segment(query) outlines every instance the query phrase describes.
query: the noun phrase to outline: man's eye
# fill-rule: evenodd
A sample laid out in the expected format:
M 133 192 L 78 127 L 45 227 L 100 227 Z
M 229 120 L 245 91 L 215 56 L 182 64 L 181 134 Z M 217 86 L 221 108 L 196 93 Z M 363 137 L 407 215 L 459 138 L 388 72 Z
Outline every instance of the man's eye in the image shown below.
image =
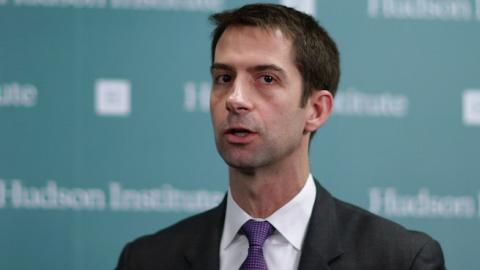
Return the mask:
M 215 78 L 215 82 L 218 83 L 222 84 L 231 82 L 232 78 L 231 76 L 226 74 L 221 74 L 223 75 L 220 75 Z
M 274 82 L 275 80 L 273 76 L 267 75 L 266 75 L 262 76 L 263 83 L 264 82 L 270 84 Z

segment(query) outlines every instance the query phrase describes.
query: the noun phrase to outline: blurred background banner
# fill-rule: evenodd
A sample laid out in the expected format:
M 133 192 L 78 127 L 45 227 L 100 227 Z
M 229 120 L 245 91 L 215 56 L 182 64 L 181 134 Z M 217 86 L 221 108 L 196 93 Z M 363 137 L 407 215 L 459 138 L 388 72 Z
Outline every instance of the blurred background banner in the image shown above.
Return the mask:
M 114 268 L 123 244 L 143 234 L 152 233 L 185 217 L 215 206 L 222 198 L 227 187 L 227 168 L 216 153 L 209 115 L 210 67 L 210 33 L 212 28 L 207 19 L 209 14 L 224 9 L 237 7 L 250 1 L 203 0 L 0 0 L 0 269 L 97 270 Z M 312 0 L 278 2 L 294 6 L 316 17 L 337 42 L 342 56 L 342 77 L 333 117 L 317 134 L 311 148 L 312 174 L 336 196 L 414 229 L 428 232 L 443 245 L 448 269 L 479 269 L 480 179 L 480 0 Z

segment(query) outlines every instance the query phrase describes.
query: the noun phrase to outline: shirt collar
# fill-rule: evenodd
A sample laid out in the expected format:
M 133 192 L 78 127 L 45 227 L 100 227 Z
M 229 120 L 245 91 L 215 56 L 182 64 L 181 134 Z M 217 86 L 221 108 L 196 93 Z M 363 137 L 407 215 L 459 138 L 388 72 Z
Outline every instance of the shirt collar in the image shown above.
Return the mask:
M 306 183 L 299 193 L 286 204 L 276 211 L 270 216 L 265 219 L 270 222 L 283 237 L 293 246 L 300 251 L 304 239 L 316 196 L 316 190 L 312 175 L 309 173 Z M 225 220 L 221 244 L 222 250 L 228 247 L 238 235 L 238 231 L 245 222 L 252 218 L 242 209 L 238 205 L 234 200 L 229 189 L 227 197 L 227 202 Z
M 221 249 L 227 248 L 233 241 L 241 227 L 247 221 L 251 218 L 244 210 L 240 208 L 233 198 L 231 194 L 230 187 L 227 196 L 227 201 L 225 218 L 223 231 L 221 243 Z

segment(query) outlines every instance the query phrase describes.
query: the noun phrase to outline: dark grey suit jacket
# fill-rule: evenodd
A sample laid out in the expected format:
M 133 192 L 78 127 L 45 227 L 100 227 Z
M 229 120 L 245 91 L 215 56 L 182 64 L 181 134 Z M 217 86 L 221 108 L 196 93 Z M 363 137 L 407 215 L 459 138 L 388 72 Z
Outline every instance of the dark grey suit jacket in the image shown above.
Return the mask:
M 443 255 L 440 245 L 428 235 L 420 232 L 410 231 L 399 225 L 357 207 L 341 201 L 333 197 L 316 181 L 317 195 L 303 245 L 299 266 L 300 270 L 378 270 L 438 270 L 445 269 Z M 219 249 L 225 214 L 226 199 L 217 207 L 208 211 L 186 219 L 170 227 L 151 235 L 144 236 L 126 245 L 123 250 L 118 262 L 116 270 L 157 270 L 161 269 L 176 270 L 188 269 L 215 270 L 219 269 Z

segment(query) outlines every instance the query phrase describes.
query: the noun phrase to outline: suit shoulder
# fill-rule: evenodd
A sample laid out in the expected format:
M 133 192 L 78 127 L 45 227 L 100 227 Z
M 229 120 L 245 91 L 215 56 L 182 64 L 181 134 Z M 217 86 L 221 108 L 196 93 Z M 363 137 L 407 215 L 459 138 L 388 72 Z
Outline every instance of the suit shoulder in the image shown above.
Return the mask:
M 128 243 L 123 249 L 116 268 L 117 270 L 134 269 L 183 269 L 186 262 L 183 258 L 186 251 L 197 246 L 202 235 L 210 235 L 209 239 L 216 239 L 212 235 L 220 229 L 223 225 L 221 221 L 223 218 L 223 208 L 221 204 L 220 206 L 199 214 L 189 217 L 155 233 L 140 237 Z
M 188 240 L 197 235 L 203 231 L 214 222 L 218 213 L 219 209 L 215 208 L 204 212 L 191 216 L 179 221 L 176 223 L 158 231 L 152 234 L 142 236 L 134 240 L 132 244 L 138 247 L 145 247 L 149 248 L 153 245 L 158 245 L 161 243 L 172 243 L 169 241 L 174 241 L 177 243 Z
M 402 251 L 407 256 L 412 258 L 426 246 L 437 243 L 430 236 L 422 232 L 410 230 L 395 222 L 377 215 L 359 207 L 335 198 L 334 199 L 336 206 L 337 217 L 340 229 L 340 235 L 346 235 L 353 236 L 355 243 L 348 243 L 351 245 L 365 245 L 374 248 L 381 248 L 383 252 L 397 252 Z M 349 242 L 346 238 L 344 241 Z
M 395 222 L 379 216 L 361 208 L 334 198 L 338 228 L 338 232 L 345 252 L 346 261 L 358 266 L 361 265 L 361 269 L 433 269 L 437 270 L 441 269 L 445 269 L 443 253 L 439 243 L 426 234 L 418 231 L 410 230 Z

